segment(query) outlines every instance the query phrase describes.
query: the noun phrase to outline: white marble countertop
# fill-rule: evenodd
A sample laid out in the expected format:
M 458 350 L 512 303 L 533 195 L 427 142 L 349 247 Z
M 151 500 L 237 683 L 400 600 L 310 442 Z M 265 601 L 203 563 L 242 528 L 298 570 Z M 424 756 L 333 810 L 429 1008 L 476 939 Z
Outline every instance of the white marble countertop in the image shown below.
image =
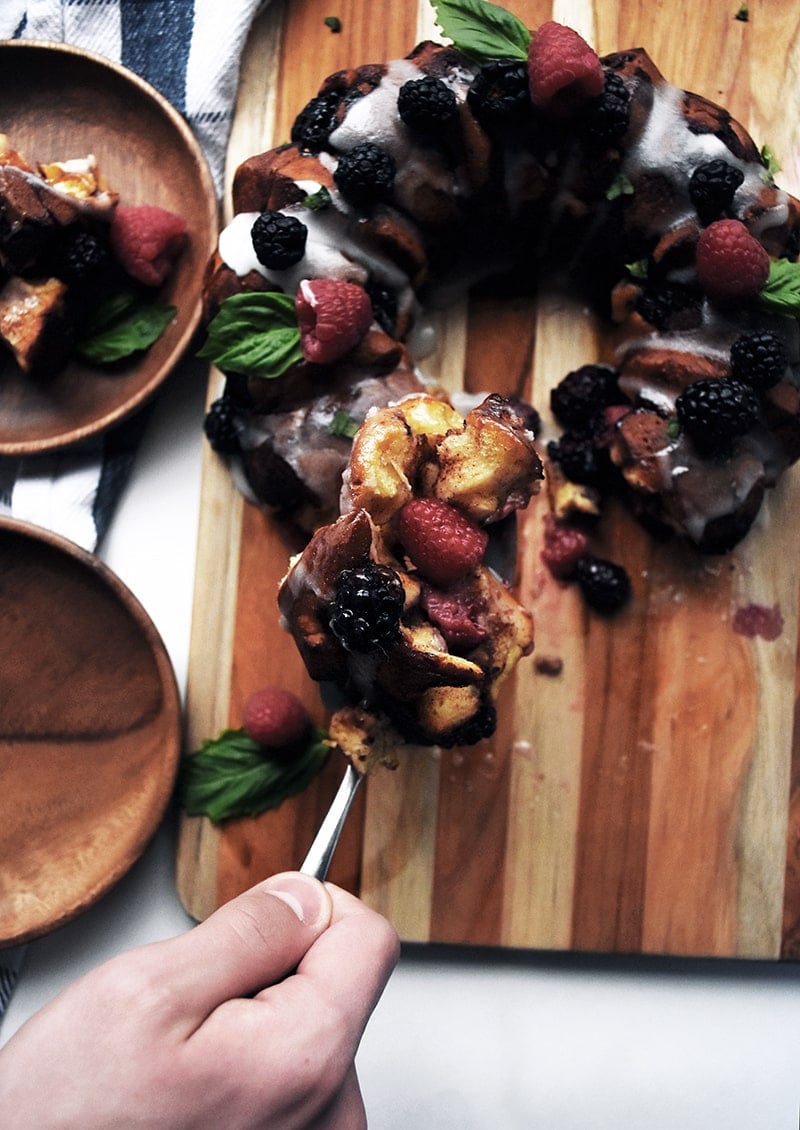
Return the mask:
M 372 1130 L 731 1130 L 797 1130 L 800 1111 L 800 966 L 747 962 L 634 959 L 408 946 L 365 1035 L 358 1064 Z M 142 603 L 162 634 L 182 688 L 186 680 L 199 498 L 203 373 L 188 365 L 171 380 L 155 409 L 131 479 L 101 554 Z M 0 1040 L 7 1040 L 23 1021 L 77 975 L 123 949 L 178 933 L 191 925 L 174 888 L 174 822 L 168 817 L 140 861 L 111 893 L 72 924 L 28 946 L 23 974 L 0 1031 Z

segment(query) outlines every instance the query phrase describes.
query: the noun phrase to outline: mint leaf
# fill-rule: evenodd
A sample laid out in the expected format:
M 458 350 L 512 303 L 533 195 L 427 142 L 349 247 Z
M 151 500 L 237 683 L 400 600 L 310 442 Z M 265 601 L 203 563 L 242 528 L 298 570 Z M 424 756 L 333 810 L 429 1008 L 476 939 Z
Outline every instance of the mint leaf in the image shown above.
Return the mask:
M 258 815 L 266 810 L 278 807 L 285 799 L 304 790 L 324 764 L 331 747 L 324 730 L 313 726 L 306 740 L 293 750 L 284 750 L 273 756 L 263 747 L 248 737 L 243 730 L 226 729 L 217 738 L 205 741 L 200 749 L 185 759 L 182 764 L 177 786 L 178 801 L 189 815 L 206 815 L 213 823 L 235 818 Z
M 628 177 L 620 173 L 615 178 L 607 190 L 605 195 L 607 200 L 611 201 L 624 195 L 634 195 L 634 187 Z
M 330 205 L 331 201 L 331 196 L 329 190 L 324 186 L 320 186 L 320 188 L 315 192 L 306 196 L 303 201 L 303 205 L 310 210 L 315 211 L 322 210 Z
M 337 408 L 329 426 L 329 433 L 333 436 L 341 436 L 347 438 L 353 438 L 356 434 L 359 428 L 359 423 L 345 411 L 341 408 Z
M 514 58 L 526 60 L 530 41 L 530 32 L 520 19 L 500 7 L 485 0 L 430 0 L 436 12 L 437 23 L 445 37 L 451 40 L 457 48 L 478 59 Z
M 207 340 L 198 353 L 199 358 L 208 359 L 223 371 L 264 379 L 276 379 L 302 359 L 297 315 L 293 297 L 279 292 L 245 292 L 226 298 L 207 328 Z
M 649 266 L 647 258 L 624 264 L 630 276 L 637 279 L 644 279 L 648 278 Z
M 760 156 L 769 177 L 775 177 L 781 170 L 781 166 L 776 155 L 772 149 L 768 144 L 764 144 L 760 150 Z
M 102 365 L 116 362 L 135 353 L 146 350 L 159 338 L 176 314 L 176 307 L 163 305 L 147 300 L 141 300 L 131 293 L 124 292 L 112 296 L 101 304 L 94 312 L 86 327 L 85 336 L 77 343 L 77 353 L 91 364 Z
M 760 307 L 771 312 L 796 317 L 800 316 L 800 263 L 792 262 L 786 259 L 771 260 L 768 280 L 755 299 Z

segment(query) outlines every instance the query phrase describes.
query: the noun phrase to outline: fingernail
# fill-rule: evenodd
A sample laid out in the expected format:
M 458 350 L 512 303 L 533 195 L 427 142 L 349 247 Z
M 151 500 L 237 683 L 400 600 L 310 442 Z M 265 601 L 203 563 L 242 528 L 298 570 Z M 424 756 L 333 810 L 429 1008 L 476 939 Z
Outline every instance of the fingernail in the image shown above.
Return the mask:
M 332 903 L 329 895 L 322 882 L 298 872 L 287 872 L 272 877 L 265 882 L 264 887 L 268 893 L 282 900 L 293 912 L 303 924 L 315 926 L 325 923 L 330 919 Z

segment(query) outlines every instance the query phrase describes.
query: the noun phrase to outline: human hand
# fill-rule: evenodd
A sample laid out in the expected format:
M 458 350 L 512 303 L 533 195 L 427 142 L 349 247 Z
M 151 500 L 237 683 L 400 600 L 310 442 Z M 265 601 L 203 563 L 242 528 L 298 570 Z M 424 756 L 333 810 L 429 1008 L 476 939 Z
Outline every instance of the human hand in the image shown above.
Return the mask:
M 294 872 L 273 876 L 230 902 L 188 933 L 122 954 L 76 981 L 20 1028 L 0 1053 L 0 1109 L 5 1130 L 118 1130 L 141 1126 L 161 1130 L 248 1130 L 252 1128 L 354 1130 L 367 1124 L 353 1060 L 362 1034 L 398 957 L 398 937 L 384 918 L 338 888 Z

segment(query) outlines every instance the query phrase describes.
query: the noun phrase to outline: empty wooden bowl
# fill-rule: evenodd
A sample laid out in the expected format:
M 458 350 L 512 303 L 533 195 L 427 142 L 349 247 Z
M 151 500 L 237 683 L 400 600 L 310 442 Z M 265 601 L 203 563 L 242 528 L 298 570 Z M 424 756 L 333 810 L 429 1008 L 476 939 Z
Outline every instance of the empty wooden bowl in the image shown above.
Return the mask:
M 180 751 L 181 707 L 173 670 L 161 639 L 145 611 L 119 579 L 100 560 L 61 537 L 12 519 L 0 519 L 0 888 L 0 947 L 37 937 L 74 918 L 108 890 L 134 864 L 154 832 L 170 798 Z

